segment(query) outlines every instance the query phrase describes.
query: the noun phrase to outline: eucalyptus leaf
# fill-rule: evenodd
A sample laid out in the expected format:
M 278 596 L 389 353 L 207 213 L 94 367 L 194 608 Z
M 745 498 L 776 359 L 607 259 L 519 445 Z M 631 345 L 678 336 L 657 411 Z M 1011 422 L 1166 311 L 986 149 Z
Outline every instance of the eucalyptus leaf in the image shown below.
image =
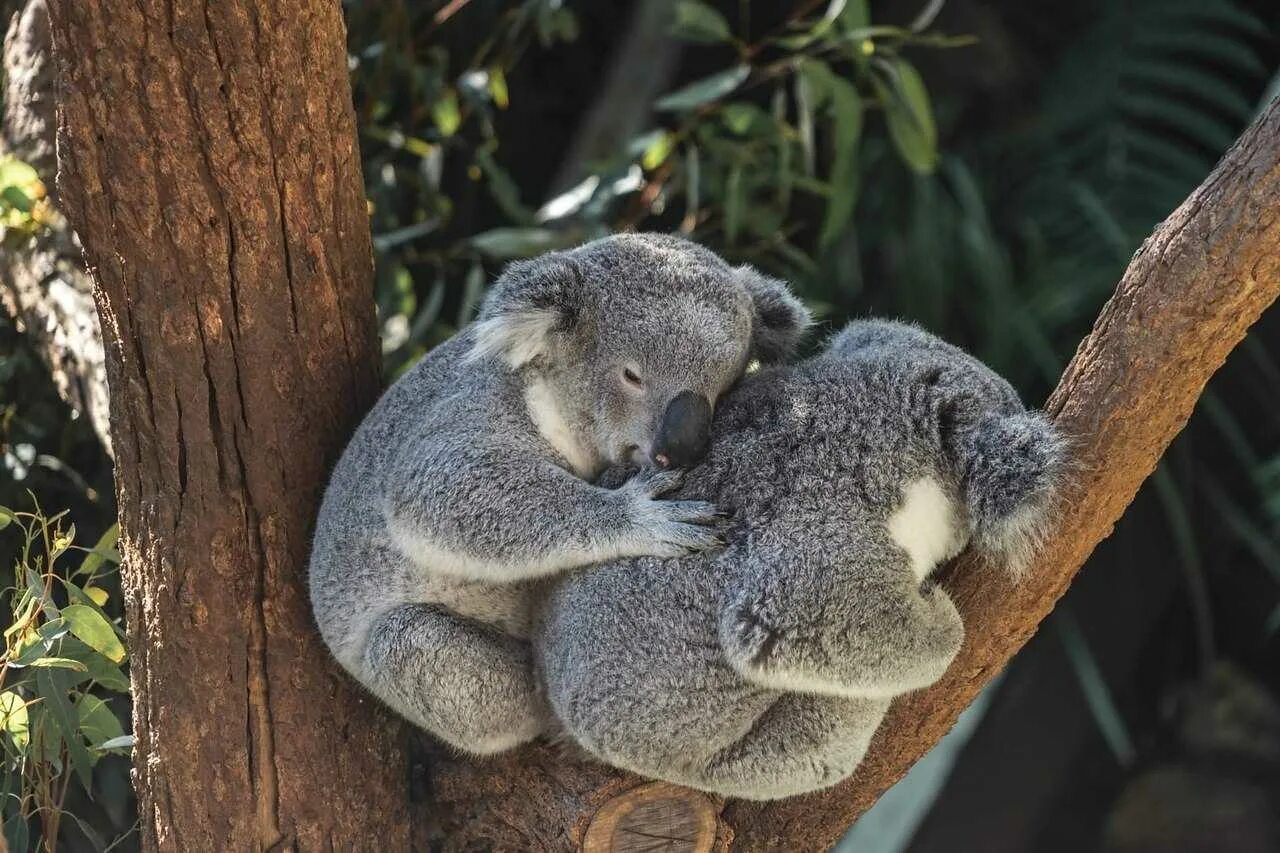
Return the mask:
M 56 668 L 73 670 L 79 672 L 83 672 L 87 670 L 84 664 L 73 659 L 62 657 L 41 657 L 32 661 L 27 665 L 33 668 Z
M 15 186 L 0 187 L 0 197 L 11 207 L 22 213 L 27 214 L 31 213 L 34 207 L 34 203 L 30 197 L 21 189 Z
M 731 245 L 736 241 L 741 226 L 744 202 L 742 189 L 743 167 L 735 164 L 731 169 L 726 179 L 724 194 L 724 201 L 725 233 L 727 242 Z
M 135 745 L 136 741 L 135 735 L 128 734 L 108 740 L 102 743 L 98 744 L 96 748 L 101 750 L 130 749 Z
M 728 41 L 733 37 L 726 19 L 715 9 L 703 3 L 692 0 L 680 0 L 675 7 L 675 20 L 671 29 L 672 34 L 688 41 L 703 43 L 718 43 Z
M 763 135 L 771 132 L 774 127 L 774 119 L 757 105 L 746 102 L 732 102 L 724 105 L 720 112 L 721 119 L 729 130 L 738 135 Z
M 97 651 L 73 637 L 65 637 L 62 642 L 59 651 L 61 656 L 77 661 L 85 666 L 76 683 L 92 681 L 104 688 L 115 692 L 128 694 L 130 690 L 130 683 L 120 667 L 110 661 Z
M 81 604 L 74 604 L 62 609 L 62 615 L 74 636 L 115 663 L 123 662 L 126 652 L 115 631 L 114 627 L 93 607 Z
M 17 186 L 28 186 L 39 181 L 38 175 L 34 168 L 22 161 L 10 156 L 0 157 L 0 187 Z
M 92 791 L 92 768 L 94 760 L 88 751 L 79 732 L 79 719 L 67 696 L 70 684 L 59 670 L 42 669 L 37 672 L 37 691 L 49 713 L 49 717 L 66 745 L 68 754 L 75 772 L 87 793 Z
M 28 821 L 16 815 L 3 821 L 3 836 L 9 853 L 27 853 L 30 846 L 29 826 Z
M 497 260 L 505 260 L 530 257 L 561 246 L 566 241 L 564 236 L 560 231 L 544 228 L 496 228 L 473 236 L 470 240 L 471 246 L 490 258 Z
M 105 562 L 119 564 L 120 556 L 116 548 L 119 535 L 119 524 L 112 524 L 101 536 L 90 551 L 86 554 L 79 567 L 72 573 L 72 577 L 80 575 L 92 575 Z
M 887 80 L 883 80 L 878 76 L 874 77 L 884 110 L 891 139 L 902 160 L 914 171 L 921 174 L 930 174 L 938 165 L 937 134 L 929 98 L 923 81 L 914 67 L 903 59 L 898 58 L 888 65 Z
M 463 295 L 459 307 L 459 311 L 457 319 L 457 327 L 461 328 L 470 322 L 476 311 L 480 301 L 484 286 L 484 270 L 482 264 L 477 260 L 471 266 L 464 281 Z
M 750 75 L 751 69 L 746 65 L 740 65 L 697 81 L 659 99 L 655 104 L 657 110 L 681 112 L 691 110 L 721 98 L 737 89 Z
M 857 167 L 857 153 L 863 125 L 863 106 L 861 98 L 855 87 L 840 77 L 831 81 L 831 96 L 830 105 L 833 132 L 830 180 L 831 191 L 820 232 L 819 245 L 823 248 L 830 246 L 841 234 L 852 218 L 857 201 L 859 177 Z
M 431 111 L 433 122 L 442 136 L 449 137 L 454 135 L 460 127 L 462 121 L 460 109 L 457 97 L 453 90 L 444 90 L 431 107 Z
M 26 746 L 29 741 L 29 716 L 26 702 L 20 695 L 13 691 L 6 691 L 0 694 L 0 726 L 7 734 L 15 747 L 20 749 Z
M 641 164 L 644 169 L 649 170 L 655 169 L 667 160 L 674 147 L 675 141 L 675 135 L 665 131 L 660 131 L 652 136 L 652 140 L 645 150 L 641 158 Z
M 841 9 L 836 20 L 839 26 L 848 30 L 854 30 L 866 28 L 870 23 L 869 0 L 849 0 Z
M 107 703 L 97 696 L 90 694 L 84 694 L 76 705 L 81 735 L 96 749 L 102 749 L 102 744 L 125 736 L 122 725 Z

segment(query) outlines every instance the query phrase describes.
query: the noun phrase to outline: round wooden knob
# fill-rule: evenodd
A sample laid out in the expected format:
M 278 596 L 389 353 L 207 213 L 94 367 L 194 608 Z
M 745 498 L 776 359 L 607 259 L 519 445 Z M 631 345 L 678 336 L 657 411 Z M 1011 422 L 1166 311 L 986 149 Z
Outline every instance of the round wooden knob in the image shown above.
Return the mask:
M 595 813 L 587 829 L 581 849 L 585 853 L 711 853 L 716 838 L 717 810 L 710 798 L 696 791 L 664 782 L 653 782 L 631 789 L 607 802 Z

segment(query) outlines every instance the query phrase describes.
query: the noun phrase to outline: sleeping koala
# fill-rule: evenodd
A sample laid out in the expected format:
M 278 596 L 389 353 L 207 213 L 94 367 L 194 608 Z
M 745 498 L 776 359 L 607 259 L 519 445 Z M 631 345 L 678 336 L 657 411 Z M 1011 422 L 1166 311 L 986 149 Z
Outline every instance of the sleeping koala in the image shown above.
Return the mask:
M 970 356 L 913 327 L 887 322 L 857 322 L 836 337 L 825 353 L 800 365 L 767 370 L 746 380 L 719 406 L 707 459 L 688 474 L 679 497 L 711 501 L 737 518 L 725 550 L 682 557 L 617 560 L 557 580 L 543 604 L 533 640 L 550 704 L 568 736 L 602 761 L 624 769 L 720 794 L 751 799 L 776 799 L 830 786 L 853 772 L 894 696 L 930 685 L 944 673 L 960 647 L 964 629 L 954 604 L 929 575 L 971 542 L 1019 572 L 1042 529 L 1063 455 L 1062 443 L 1045 418 L 1025 410 L 1008 384 Z
M 694 463 L 704 450 L 713 406 L 753 358 L 767 362 L 787 357 L 808 322 L 808 314 L 784 286 L 745 267 L 732 268 L 714 254 L 682 239 L 657 235 L 623 235 L 512 265 L 495 284 L 476 322 L 425 358 L 390 387 L 360 426 L 333 472 L 317 521 L 309 572 L 313 610 L 323 637 L 342 666 L 403 716 L 461 750 L 485 755 L 536 737 L 550 718 L 533 676 L 527 636 L 531 595 L 540 580 L 592 562 L 644 555 L 672 557 L 719 545 L 712 503 L 658 498 L 680 482 L 675 470 L 650 471 L 611 491 L 589 482 L 605 464 L 652 462 L 670 469 Z

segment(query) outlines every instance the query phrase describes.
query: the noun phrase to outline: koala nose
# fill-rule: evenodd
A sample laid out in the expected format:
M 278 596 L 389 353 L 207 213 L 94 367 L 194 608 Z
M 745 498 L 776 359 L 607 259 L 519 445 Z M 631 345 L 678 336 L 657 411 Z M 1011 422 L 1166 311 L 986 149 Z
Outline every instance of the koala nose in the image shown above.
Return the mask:
M 669 402 L 661 420 L 652 453 L 652 460 L 661 468 L 682 468 L 691 466 L 702 458 L 707 449 L 712 412 L 711 406 L 703 396 L 690 391 L 683 391 Z

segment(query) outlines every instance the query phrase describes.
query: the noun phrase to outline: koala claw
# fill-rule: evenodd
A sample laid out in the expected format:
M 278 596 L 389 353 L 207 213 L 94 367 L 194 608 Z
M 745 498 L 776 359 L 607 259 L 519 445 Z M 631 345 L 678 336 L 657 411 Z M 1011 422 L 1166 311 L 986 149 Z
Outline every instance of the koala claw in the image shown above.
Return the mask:
M 690 523 L 672 522 L 656 531 L 658 556 L 677 557 L 692 553 L 712 550 L 723 547 L 724 542 L 714 528 Z
M 715 505 L 702 501 L 686 500 L 664 501 L 646 497 L 642 501 L 638 522 L 643 535 L 653 549 L 646 548 L 644 553 L 661 557 L 674 557 L 721 547 L 724 543 L 720 535 L 720 526 L 723 516 Z
M 668 470 L 648 469 L 643 469 L 627 482 L 626 486 L 639 491 L 643 496 L 652 499 L 671 492 L 678 488 L 684 481 L 684 472 L 677 469 Z

